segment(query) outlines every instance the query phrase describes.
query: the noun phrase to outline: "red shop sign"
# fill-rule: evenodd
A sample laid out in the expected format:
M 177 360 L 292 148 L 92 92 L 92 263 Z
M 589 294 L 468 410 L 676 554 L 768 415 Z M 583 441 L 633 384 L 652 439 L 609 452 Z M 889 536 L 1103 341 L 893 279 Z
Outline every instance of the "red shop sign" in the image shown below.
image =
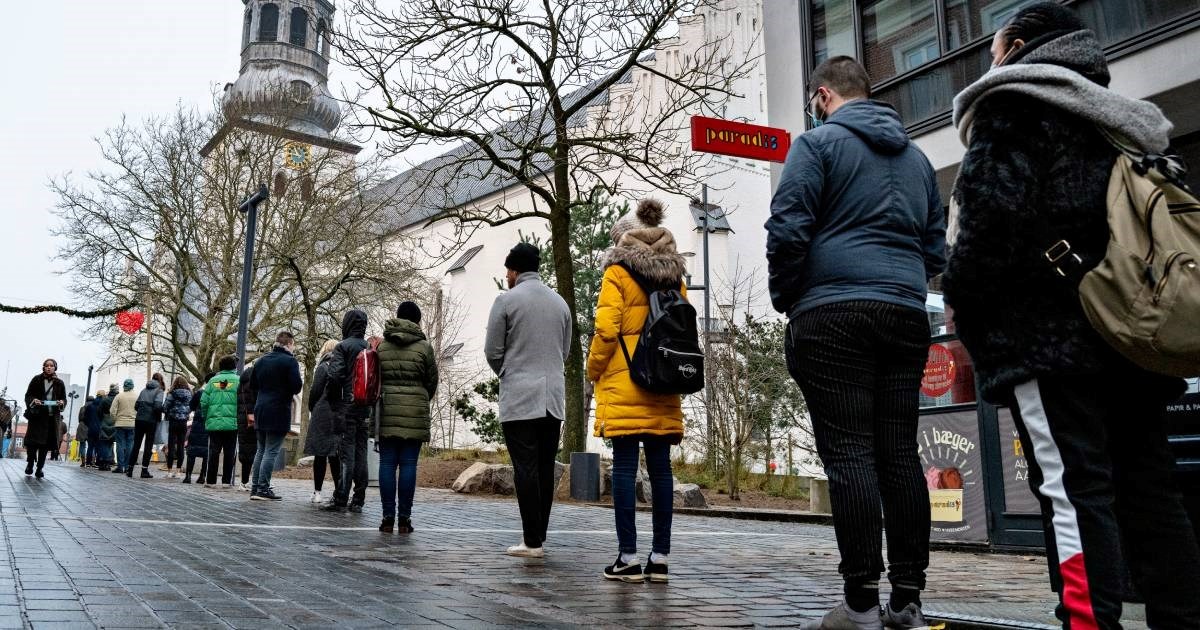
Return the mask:
M 921 392 L 933 398 L 942 396 L 949 392 L 954 383 L 956 364 L 953 356 L 949 349 L 940 344 L 932 344 L 929 348 L 928 358 L 921 384 Z
M 785 162 L 790 146 L 790 136 L 787 130 L 699 116 L 693 116 L 691 120 L 692 150 L 696 151 L 777 162 Z

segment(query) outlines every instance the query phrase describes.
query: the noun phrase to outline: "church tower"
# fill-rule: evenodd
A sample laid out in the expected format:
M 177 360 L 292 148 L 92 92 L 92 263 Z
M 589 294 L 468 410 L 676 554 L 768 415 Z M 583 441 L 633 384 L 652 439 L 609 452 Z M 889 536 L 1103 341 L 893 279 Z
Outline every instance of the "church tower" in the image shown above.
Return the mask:
M 352 154 L 358 153 L 362 147 L 334 139 L 332 133 L 341 119 L 341 108 L 328 89 L 330 45 L 328 35 L 335 9 L 332 0 L 242 0 L 245 7 L 242 34 L 241 65 L 239 76 L 235 82 L 226 85 L 221 104 L 228 122 L 201 151 L 205 156 L 223 140 L 233 126 Z

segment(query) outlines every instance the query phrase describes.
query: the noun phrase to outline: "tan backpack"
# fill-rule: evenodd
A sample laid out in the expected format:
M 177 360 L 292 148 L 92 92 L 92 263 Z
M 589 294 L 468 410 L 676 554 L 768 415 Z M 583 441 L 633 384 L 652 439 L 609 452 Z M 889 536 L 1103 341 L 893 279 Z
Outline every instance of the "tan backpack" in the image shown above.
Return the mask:
M 1083 309 L 1093 327 L 1115 349 L 1141 368 L 1166 375 L 1189 377 L 1200 375 L 1200 202 L 1181 182 L 1182 168 L 1171 158 L 1141 155 L 1130 150 L 1126 144 L 1109 137 L 1121 151 L 1110 176 L 1107 198 L 1110 239 L 1104 259 L 1093 269 L 1084 274 L 1078 288 Z M 1045 251 L 1045 256 L 1064 277 L 1063 262 L 1081 262 L 1064 239 Z

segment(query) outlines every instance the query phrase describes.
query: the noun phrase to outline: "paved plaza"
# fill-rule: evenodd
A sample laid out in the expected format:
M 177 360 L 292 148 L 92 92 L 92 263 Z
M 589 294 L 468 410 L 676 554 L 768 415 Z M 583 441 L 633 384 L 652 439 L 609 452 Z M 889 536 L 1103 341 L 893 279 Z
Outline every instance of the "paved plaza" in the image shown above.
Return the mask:
M 77 464 L 49 463 L 43 481 L 25 477 L 21 460 L 0 460 L 0 550 L 8 559 L 0 571 L 0 628 L 289 628 L 436 627 L 467 628 L 788 627 L 820 614 L 841 596 L 832 528 L 826 526 L 745 521 L 676 515 L 670 585 L 628 585 L 600 580 L 601 567 L 613 560 L 616 541 L 610 509 L 570 504 L 555 507 L 545 560 L 521 560 L 501 554 L 520 537 L 515 501 L 471 497 L 420 489 L 413 520 L 418 532 L 408 536 L 379 534 L 377 493 L 372 488 L 364 515 L 318 512 L 307 500 L 311 482 L 278 480 L 284 503 L 249 502 L 245 493 L 181 485 L 177 480 L 142 480 L 77 468 Z M 1041 557 L 939 551 L 933 557 L 926 609 L 979 617 L 997 613 L 1024 620 L 1024 628 L 1051 622 L 1052 599 L 1044 585 L 1045 567 Z M 639 514 L 639 528 L 649 536 L 649 514 Z

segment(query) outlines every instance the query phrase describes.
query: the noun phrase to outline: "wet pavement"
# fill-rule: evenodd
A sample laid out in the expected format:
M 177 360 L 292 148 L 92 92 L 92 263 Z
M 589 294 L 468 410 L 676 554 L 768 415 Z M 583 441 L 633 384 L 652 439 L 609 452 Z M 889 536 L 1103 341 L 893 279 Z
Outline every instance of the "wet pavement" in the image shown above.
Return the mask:
M 632 585 L 602 581 L 601 569 L 615 557 L 616 542 L 611 509 L 569 504 L 555 507 L 544 561 L 505 557 L 502 549 L 520 540 L 516 501 L 469 497 L 425 489 L 418 491 L 413 535 L 387 535 L 377 532 L 380 510 L 375 489 L 370 490 L 365 514 L 324 514 L 308 502 L 311 482 L 277 480 L 282 503 L 250 502 L 246 493 L 188 485 L 164 477 L 144 480 L 77 468 L 77 464 L 48 463 L 44 480 L 24 477 L 24 462 L 0 459 L 0 551 L 9 561 L 0 565 L 0 628 L 294 628 L 435 627 L 465 628 L 788 627 L 818 616 L 841 597 L 836 550 L 831 527 L 675 515 L 670 585 Z M 939 551 L 933 554 L 925 607 L 972 620 L 1001 615 L 1028 629 L 1052 623 L 1053 598 L 1046 585 L 1043 557 Z M 649 543 L 649 514 L 638 514 L 638 525 Z

